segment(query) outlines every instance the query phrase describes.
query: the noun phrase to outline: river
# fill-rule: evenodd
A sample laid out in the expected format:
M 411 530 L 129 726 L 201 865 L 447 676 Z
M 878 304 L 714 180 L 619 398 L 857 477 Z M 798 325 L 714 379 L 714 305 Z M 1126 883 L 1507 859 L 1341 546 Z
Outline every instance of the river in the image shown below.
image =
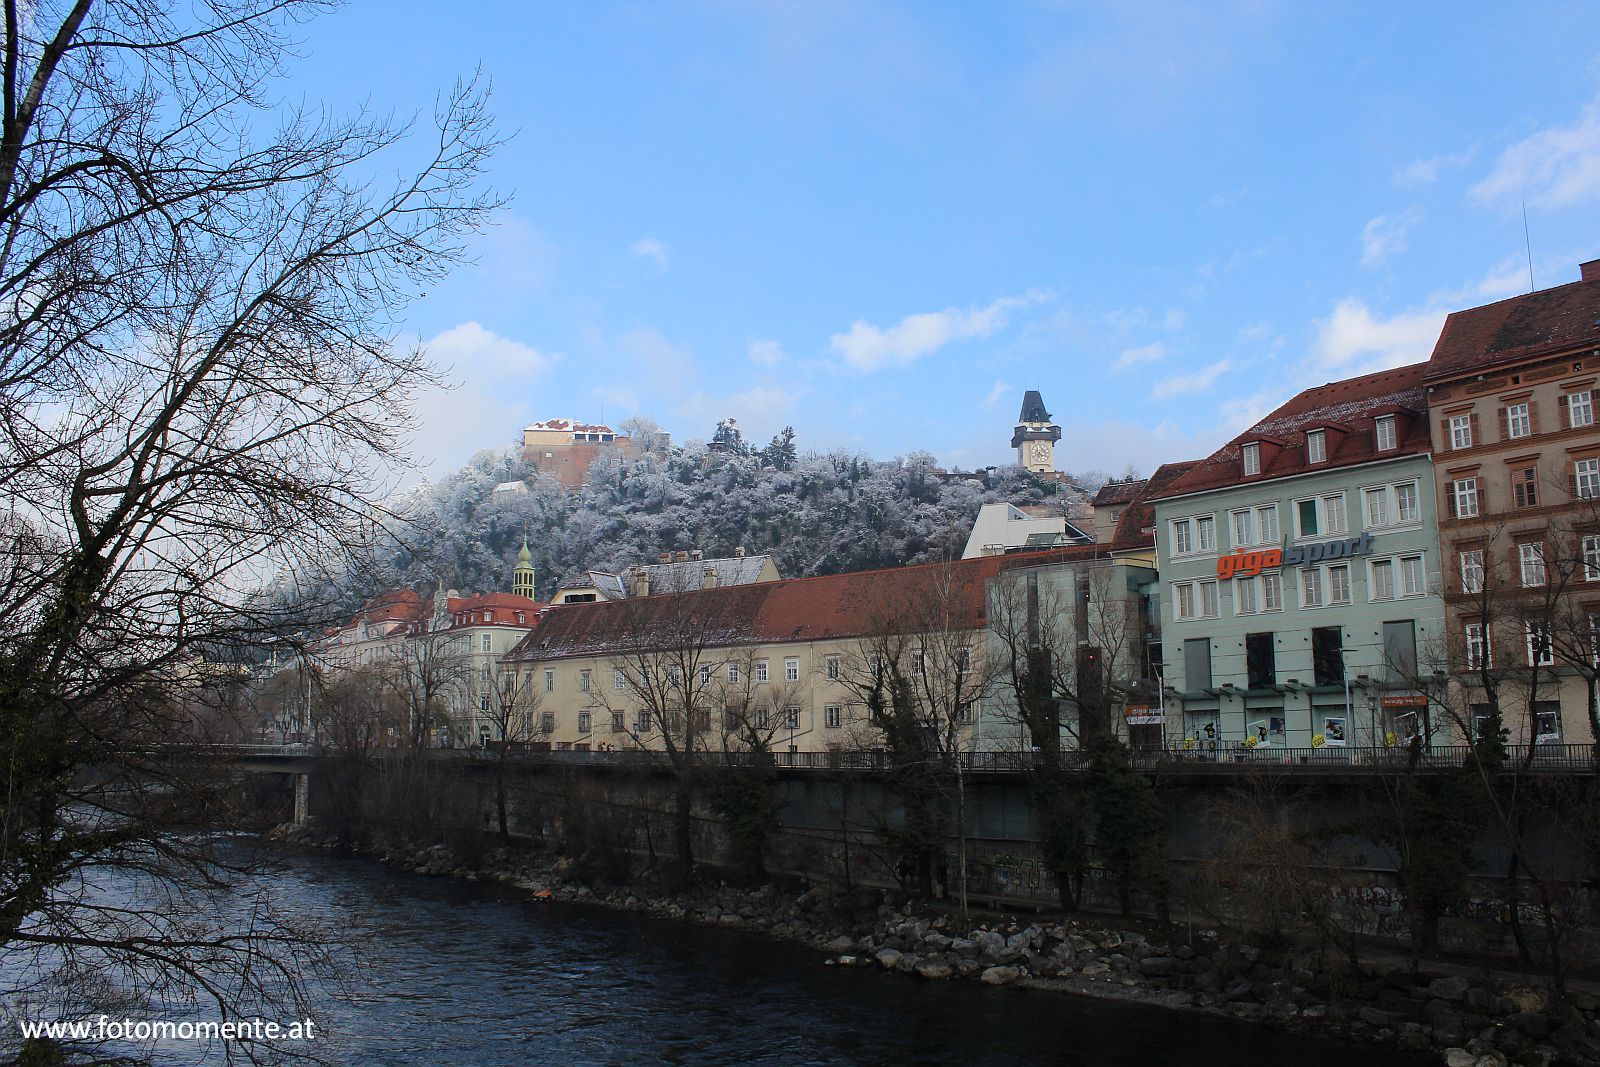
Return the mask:
M 534 902 L 504 887 L 395 873 L 370 860 L 294 854 L 262 879 L 277 899 L 298 915 L 336 924 L 361 944 L 362 964 L 340 991 L 320 990 L 313 1019 L 333 1035 L 323 1054 L 349 1064 L 1001 1064 L 1126 1065 L 1179 1062 L 1188 1067 L 1333 1067 L 1359 1059 L 1365 1067 L 1398 1067 L 1432 1060 L 1294 1035 L 1212 1017 L 1008 988 L 929 982 L 870 970 L 822 967 L 819 953 L 733 931 L 702 928 L 591 906 Z M 182 1045 L 163 1044 L 157 1062 L 191 1063 Z

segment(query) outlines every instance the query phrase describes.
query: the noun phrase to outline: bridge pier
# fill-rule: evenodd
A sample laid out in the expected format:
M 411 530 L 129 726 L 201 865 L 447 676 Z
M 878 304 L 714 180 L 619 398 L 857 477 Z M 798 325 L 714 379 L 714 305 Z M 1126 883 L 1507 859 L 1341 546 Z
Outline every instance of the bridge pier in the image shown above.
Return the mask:
M 309 818 L 309 788 L 310 776 L 306 773 L 294 773 L 292 777 L 293 781 L 293 821 L 296 826 L 304 826 Z

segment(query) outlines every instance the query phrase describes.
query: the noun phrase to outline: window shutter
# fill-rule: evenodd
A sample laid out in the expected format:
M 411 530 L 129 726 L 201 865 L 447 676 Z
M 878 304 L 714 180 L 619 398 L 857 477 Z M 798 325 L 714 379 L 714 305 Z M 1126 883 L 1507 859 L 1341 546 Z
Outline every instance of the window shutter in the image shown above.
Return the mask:
M 1569 493 L 1572 499 L 1578 499 L 1578 490 L 1576 472 L 1577 461 L 1573 461 L 1569 466 Z
M 1560 428 L 1565 429 L 1570 428 L 1570 422 L 1569 399 L 1568 395 L 1563 393 L 1558 396 L 1558 411 Z
M 1498 429 L 1499 435 L 1498 439 L 1502 441 L 1509 439 L 1508 407 L 1502 406 L 1497 409 L 1498 417 Z M 1473 435 L 1476 443 L 1476 434 Z
M 1528 401 L 1529 415 L 1529 426 L 1531 434 L 1536 435 L 1540 432 L 1540 423 L 1537 402 L 1531 399 Z
M 1474 486 L 1477 498 L 1478 513 L 1480 516 L 1489 514 L 1486 487 L 1486 480 L 1475 476 L 1471 480 Z
M 1456 482 L 1446 482 L 1446 497 L 1447 509 L 1449 517 L 1453 518 L 1457 517 Z
M 1446 418 L 1441 421 L 1441 449 L 1445 451 L 1451 450 L 1453 446 L 1450 430 L 1450 420 Z
M 1472 444 L 1475 447 L 1480 445 L 1483 440 L 1481 433 L 1478 414 L 1475 412 L 1470 415 L 1469 421 Z

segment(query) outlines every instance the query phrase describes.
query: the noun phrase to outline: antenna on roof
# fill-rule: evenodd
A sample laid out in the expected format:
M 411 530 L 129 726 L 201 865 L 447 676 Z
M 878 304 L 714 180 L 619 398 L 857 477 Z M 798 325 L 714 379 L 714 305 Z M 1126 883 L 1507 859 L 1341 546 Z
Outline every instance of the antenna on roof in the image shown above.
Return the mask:
M 1530 293 L 1534 292 L 1534 287 L 1533 266 L 1531 256 L 1531 240 L 1529 233 L 1525 197 L 1522 202 L 1522 210 L 1525 233 L 1525 243 L 1527 254 L 1530 284 Z

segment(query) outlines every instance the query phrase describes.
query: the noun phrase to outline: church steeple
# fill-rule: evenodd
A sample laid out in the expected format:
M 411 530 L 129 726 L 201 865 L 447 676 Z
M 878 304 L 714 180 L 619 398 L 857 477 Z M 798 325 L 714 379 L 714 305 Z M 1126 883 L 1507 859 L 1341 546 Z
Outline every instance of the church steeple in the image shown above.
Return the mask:
M 518 555 L 516 565 L 513 572 L 513 593 L 535 600 L 535 571 L 532 561 L 532 556 L 525 537 Z
M 1017 450 L 1017 464 L 1037 473 L 1049 473 L 1055 470 L 1053 451 L 1054 443 L 1061 438 L 1061 427 L 1051 421 L 1051 414 L 1046 410 L 1039 390 L 1026 390 L 1010 445 Z

